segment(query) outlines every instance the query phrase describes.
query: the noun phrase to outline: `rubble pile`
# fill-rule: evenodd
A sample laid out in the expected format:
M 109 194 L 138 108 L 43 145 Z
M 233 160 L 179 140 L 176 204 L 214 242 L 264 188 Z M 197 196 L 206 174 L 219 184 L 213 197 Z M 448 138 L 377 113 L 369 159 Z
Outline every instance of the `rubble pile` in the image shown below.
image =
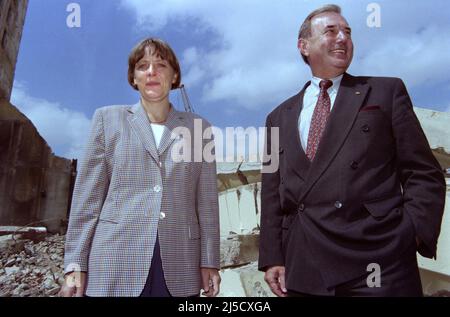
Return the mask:
M 57 234 L 47 236 L 41 241 L 24 240 L 18 235 L 10 237 L 6 243 L 5 237 L 2 245 L 0 249 L 0 297 L 20 296 L 45 297 L 57 296 L 64 279 L 63 269 L 64 247 L 65 236 Z

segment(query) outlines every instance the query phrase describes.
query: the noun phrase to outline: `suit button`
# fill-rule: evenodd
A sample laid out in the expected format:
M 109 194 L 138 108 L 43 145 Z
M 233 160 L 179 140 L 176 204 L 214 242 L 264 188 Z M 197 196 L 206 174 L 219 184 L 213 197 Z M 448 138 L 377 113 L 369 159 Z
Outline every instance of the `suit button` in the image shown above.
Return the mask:
M 354 161 L 352 161 L 350 167 L 353 169 L 357 169 L 358 167 L 358 162 Z
M 153 187 L 153 191 L 158 193 L 159 192 L 161 191 L 161 186 L 160 185 L 156 185 Z
M 160 214 L 159 218 L 161 219 L 165 219 L 166 215 L 164 212 L 160 212 Z
M 304 204 L 302 203 L 300 204 L 299 204 L 298 208 L 298 212 L 303 212 L 305 208 Z
M 336 201 L 335 203 L 335 207 L 338 209 L 340 209 L 343 205 L 340 201 Z
M 370 130 L 370 129 L 369 125 L 365 124 L 366 125 L 363 125 L 361 129 L 364 133 L 368 133 Z

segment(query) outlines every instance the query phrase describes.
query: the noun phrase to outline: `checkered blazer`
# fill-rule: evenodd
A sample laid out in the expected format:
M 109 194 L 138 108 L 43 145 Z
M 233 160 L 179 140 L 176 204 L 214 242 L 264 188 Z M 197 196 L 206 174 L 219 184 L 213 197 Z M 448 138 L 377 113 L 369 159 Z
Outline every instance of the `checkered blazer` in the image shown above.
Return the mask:
M 198 294 L 201 288 L 200 267 L 219 269 L 219 216 L 215 161 L 209 162 L 203 159 L 198 162 L 177 162 L 171 156 L 172 151 L 183 147 L 194 156 L 195 139 L 188 142 L 187 133 L 171 133 L 175 127 L 185 127 L 194 138 L 194 119 L 202 124 L 203 130 L 210 126 L 207 121 L 192 113 L 179 112 L 174 109 L 170 112 L 166 124 L 167 128 L 162 137 L 160 147 L 156 147 L 151 127 L 145 111 L 139 102 L 133 106 L 111 106 L 98 109 L 94 115 L 90 136 L 75 184 L 65 247 L 65 273 L 78 268 L 88 273 L 87 296 L 140 296 L 149 273 L 157 232 L 159 236 L 162 262 L 167 286 L 172 296 L 186 296 Z M 205 139 L 200 144 L 211 148 L 211 139 Z M 197 138 L 201 132 L 196 131 Z

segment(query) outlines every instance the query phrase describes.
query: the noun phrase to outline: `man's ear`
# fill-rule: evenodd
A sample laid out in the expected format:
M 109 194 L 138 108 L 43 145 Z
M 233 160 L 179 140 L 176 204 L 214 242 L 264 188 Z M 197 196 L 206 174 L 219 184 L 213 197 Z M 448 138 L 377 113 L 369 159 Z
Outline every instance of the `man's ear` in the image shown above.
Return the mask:
M 301 54 L 305 56 L 309 56 L 309 44 L 307 40 L 302 38 L 301 37 L 298 41 L 297 46 Z
M 178 75 L 179 74 L 175 73 L 173 78 L 172 83 L 173 84 L 177 81 L 178 77 Z

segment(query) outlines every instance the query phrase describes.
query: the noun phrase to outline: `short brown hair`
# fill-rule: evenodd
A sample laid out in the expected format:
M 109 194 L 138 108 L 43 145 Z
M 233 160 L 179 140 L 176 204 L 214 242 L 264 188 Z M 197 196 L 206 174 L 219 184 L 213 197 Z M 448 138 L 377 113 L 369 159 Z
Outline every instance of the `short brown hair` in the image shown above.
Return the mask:
M 321 7 L 311 12 L 306 18 L 302 24 L 299 31 L 298 36 L 298 40 L 302 39 L 306 39 L 310 37 L 311 37 L 311 20 L 316 16 L 323 13 L 328 12 L 334 12 L 340 14 L 341 14 L 341 8 L 337 5 L 333 4 L 329 4 Z M 310 65 L 309 64 L 306 57 L 302 53 L 302 57 L 306 64 Z
M 154 38 L 146 38 L 140 42 L 134 47 L 130 53 L 128 61 L 128 82 L 135 90 L 139 90 L 134 82 L 134 75 L 135 67 L 136 63 L 144 57 L 146 48 L 154 45 L 154 53 L 160 57 L 164 60 L 168 62 L 173 69 L 176 75 L 176 81 L 172 85 L 171 89 L 179 88 L 181 81 L 181 72 L 178 60 L 173 50 L 167 43 L 160 39 Z

